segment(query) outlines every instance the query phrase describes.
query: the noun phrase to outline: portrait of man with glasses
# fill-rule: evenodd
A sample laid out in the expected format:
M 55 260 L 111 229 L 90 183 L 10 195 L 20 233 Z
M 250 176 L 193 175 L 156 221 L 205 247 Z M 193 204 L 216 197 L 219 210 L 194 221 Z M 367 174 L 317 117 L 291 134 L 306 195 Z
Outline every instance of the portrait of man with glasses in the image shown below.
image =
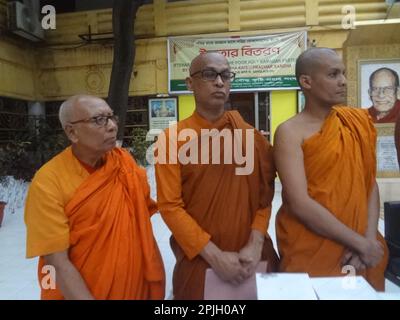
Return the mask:
M 399 75 L 395 70 L 385 67 L 381 67 L 372 73 L 369 78 L 369 86 L 368 93 L 373 105 L 368 110 L 372 118 L 375 123 L 389 123 L 396 122 L 397 117 L 400 115 L 400 102 L 399 97 L 400 93 L 399 84 Z

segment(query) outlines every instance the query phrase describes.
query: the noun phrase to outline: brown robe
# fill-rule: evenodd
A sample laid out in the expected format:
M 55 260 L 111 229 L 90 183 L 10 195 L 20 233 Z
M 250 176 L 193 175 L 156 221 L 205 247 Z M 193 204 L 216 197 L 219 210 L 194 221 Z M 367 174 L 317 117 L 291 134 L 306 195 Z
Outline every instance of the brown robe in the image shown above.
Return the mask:
M 269 261 L 268 269 L 272 271 L 276 270 L 277 258 L 270 239 L 266 232 L 271 212 L 271 203 L 274 192 L 275 169 L 273 164 L 271 147 L 265 139 L 258 131 L 254 130 L 254 171 L 249 175 L 235 175 L 236 164 L 204 164 L 156 164 L 156 172 L 158 196 L 158 203 L 163 219 L 172 231 L 171 246 L 176 258 L 176 263 L 173 275 L 173 291 L 175 299 L 203 299 L 205 274 L 205 270 L 210 267 L 207 263 L 199 254 L 209 240 L 213 241 L 221 250 L 238 252 L 247 242 L 252 229 L 256 229 L 266 235 L 262 259 Z M 213 124 L 203 118 L 196 112 L 189 118 L 178 123 L 177 132 L 189 128 L 193 129 L 200 137 L 200 129 L 254 129 L 241 118 L 237 111 L 223 113 L 225 114 Z M 159 143 L 158 148 L 159 153 L 163 150 L 170 154 L 171 150 Z M 194 139 L 189 143 L 196 143 L 201 151 L 200 139 Z M 220 158 L 224 160 L 224 150 L 222 142 Z M 171 129 L 166 131 L 167 139 L 173 134 Z M 178 151 L 182 146 L 184 142 L 178 142 Z

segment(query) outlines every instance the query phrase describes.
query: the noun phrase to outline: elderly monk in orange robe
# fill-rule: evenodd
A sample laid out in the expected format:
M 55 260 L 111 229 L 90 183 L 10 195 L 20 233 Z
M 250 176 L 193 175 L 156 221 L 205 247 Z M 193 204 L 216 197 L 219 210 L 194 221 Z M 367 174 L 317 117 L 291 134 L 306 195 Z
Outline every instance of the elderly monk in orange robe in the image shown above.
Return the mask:
M 280 125 L 276 132 L 274 146 L 274 157 L 283 188 L 283 203 L 277 215 L 277 241 L 281 260 L 280 271 L 289 272 L 305 272 L 312 276 L 344 276 L 349 269 L 365 277 L 376 290 L 384 290 L 384 272 L 387 262 L 387 248 L 383 238 L 377 229 L 379 214 L 379 193 L 376 181 L 376 163 L 375 154 L 376 132 L 367 110 L 338 106 L 346 100 L 346 82 L 344 66 L 340 58 L 333 50 L 325 48 L 311 48 L 300 55 L 296 64 L 296 76 L 306 98 L 305 108 L 302 112 Z M 346 265 L 354 267 L 341 269 Z
M 158 203 L 162 217 L 172 232 L 171 247 L 177 259 L 173 275 L 173 293 L 175 299 L 204 299 L 205 270 L 211 267 L 220 279 L 237 285 L 254 274 L 257 265 L 260 260 L 268 260 L 268 270 L 277 270 L 277 257 L 267 232 L 274 189 L 275 169 L 273 165 L 271 147 L 262 135 L 243 120 L 237 111 L 225 111 L 224 106 L 229 96 L 231 82 L 234 76 L 225 57 L 217 53 L 206 53 L 198 56 L 191 62 L 190 75 L 186 80 L 187 86 L 194 94 L 196 105 L 195 113 L 189 118 L 179 122 L 175 128 L 171 127 L 166 132 L 166 144 L 161 144 L 159 136 L 158 156 L 163 153 L 168 161 L 156 164 Z M 243 130 L 248 129 L 251 133 L 241 146 L 235 145 L 242 151 L 253 154 L 254 167 L 245 174 L 238 174 L 238 161 L 224 162 L 225 157 L 230 155 L 233 148 L 234 140 L 219 141 L 220 153 L 211 150 L 205 158 L 199 154 L 209 150 L 209 145 L 201 141 L 208 136 L 204 131 L 213 129 L 215 136 L 224 130 L 230 136 L 234 130 Z M 199 147 L 195 162 L 184 163 L 179 156 L 175 164 L 169 160 L 171 154 L 183 150 L 184 146 Z M 167 147 L 173 139 L 173 129 L 179 134 L 193 132 L 190 141 L 178 141 L 177 149 L 173 151 Z M 255 142 L 252 148 L 246 149 L 252 138 Z M 213 158 L 221 161 L 212 162 Z M 243 135 L 244 131 L 240 131 L 239 135 Z
M 25 220 L 27 228 L 27 258 L 40 256 L 38 272 L 42 299 L 164 299 L 165 278 L 164 270 L 160 254 L 152 232 L 150 217 L 157 209 L 156 205 L 150 198 L 150 191 L 144 170 L 139 168 L 128 152 L 120 148 L 116 148 L 117 118 L 104 100 L 90 96 L 81 95 L 71 97 L 60 106 L 60 119 L 62 126 L 72 145 L 56 156 L 42 167 L 36 174 L 29 189 L 25 212 Z

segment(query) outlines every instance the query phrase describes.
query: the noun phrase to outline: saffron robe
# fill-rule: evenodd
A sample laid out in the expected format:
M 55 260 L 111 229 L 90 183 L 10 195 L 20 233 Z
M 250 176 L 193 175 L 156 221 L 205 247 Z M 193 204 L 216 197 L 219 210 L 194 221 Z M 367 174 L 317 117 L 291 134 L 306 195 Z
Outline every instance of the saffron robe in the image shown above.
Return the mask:
M 365 235 L 368 221 L 368 200 L 376 180 L 376 158 L 375 154 L 376 138 L 376 130 L 366 110 L 344 107 L 334 107 L 322 126 L 321 130 L 303 142 L 302 148 L 304 155 L 304 163 L 309 196 L 328 210 L 341 222 L 359 234 Z M 289 211 L 285 200 L 283 187 L 283 203 L 276 217 L 278 247 L 280 255 L 280 272 L 305 272 L 312 276 L 338 276 L 343 275 L 341 261 L 346 247 L 336 242 L 318 235 L 310 230 Z M 387 248 L 382 235 L 378 234 L 377 238 L 385 245 L 385 255 L 377 267 L 368 269 L 361 273 L 377 290 L 384 290 L 384 273 L 387 262 Z
M 150 217 L 157 209 L 156 204 L 149 198 L 150 191 L 144 170 L 138 167 L 128 152 L 119 148 L 115 148 L 104 156 L 104 164 L 93 172 L 89 173 L 68 147 L 42 167 L 35 175 L 29 190 L 25 211 L 25 220 L 27 227 L 27 257 L 41 256 L 38 271 L 40 285 L 47 273 L 42 270 L 45 261 L 42 256 L 68 249 L 69 258 L 80 273 L 93 296 L 97 299 L 164 299 L 165 279 L 164 270 L 160 254 L 152 232 Z M 64 299 L 59 289 L 48 289 L 41 287 L 41 299 Z
M 188 143 L 197 144 L 199 155 L 205 146 L 201 141 L 201 129 L 216 129 L 220 132 L 225 129 L 231 132 L 235 129 L 252 129 L 254 141 L 254 170 L 248 175 L 237 175 L 235 170 L 237 166 L 233 160 L 231 164 L 224 164 L 223 159 L 227 151 L 222 142 L 219 156 L 222 164 L 211 164 L 212 151 L 209 155 L 210 164 L 200 164 L 190 163 L 186 164 L 169 162 L 170 151 L 169 146 L 172 128 L 166 130 L 166 142 L 158 144 L 158 156 L 165 151 L 167 164 L 156 164 L 156 173 L 159 209 L 164 220 L 172 232 L 170 243 L 176 258 L 176 263 L 173 274 L 173 293 L 175 299 L 203 299 L 205 272 L 210 266 L 199 254 L 210 239 L 223 251 L 238 251 L 247 244 L 252 228 L 266 235 L 262 258 L 268 260 L 268 270 L 276 271 L 278 260 L 267 231 L 271 210 L 271 202 L 273 197 L 275 172 L 271 147 L 263 136 L 244 121 L 237 111 L 225 112 L 221 118 L 212 124 L 195 112 L 190 118 L 178 122 L 176 130 L 179 135 L 184 129 L 193 129 L 197 135 Z M 177 150 L 181 149 L 186 143 L 178 141 Z

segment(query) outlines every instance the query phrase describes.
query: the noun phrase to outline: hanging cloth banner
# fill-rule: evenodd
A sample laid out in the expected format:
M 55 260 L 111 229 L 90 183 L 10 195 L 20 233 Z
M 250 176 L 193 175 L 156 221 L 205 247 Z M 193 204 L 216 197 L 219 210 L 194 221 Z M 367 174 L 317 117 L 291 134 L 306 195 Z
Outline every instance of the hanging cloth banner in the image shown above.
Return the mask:
M 306 31 L 277 34 L 263 36 L 249 37 L 203 38 L 187 37 L 168 37 L 169 92 L 173 94 L 189 92 L 184 81 L 189 74 L 189 67 L 192 60 L 199 54 L 211 51 L 223 54 L 229 61 L 232 71 L 236 73 L 236 77 L 231 86 L 232 91 L 247 91 L 288 89 L 299 88 L 295 76 L 295 64 L 297 57 L 306 49 Z

